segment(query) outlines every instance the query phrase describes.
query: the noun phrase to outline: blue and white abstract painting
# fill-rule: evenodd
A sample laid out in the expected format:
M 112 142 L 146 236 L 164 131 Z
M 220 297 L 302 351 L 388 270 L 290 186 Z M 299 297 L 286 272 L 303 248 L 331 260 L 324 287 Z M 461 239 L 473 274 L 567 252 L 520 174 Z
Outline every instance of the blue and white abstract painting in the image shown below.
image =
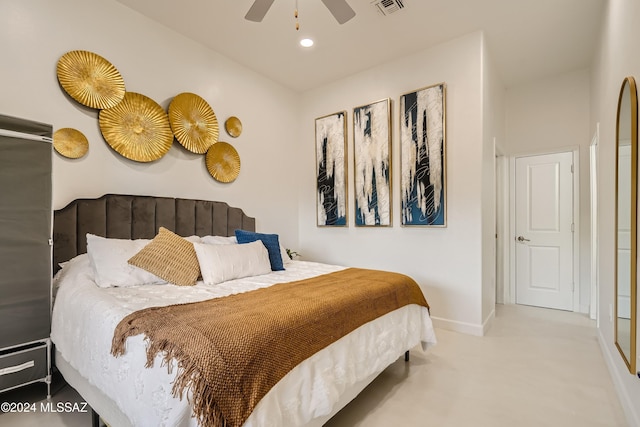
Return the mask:
M 400 99 L 401 187 L 402 198 L 401 213 L 401 225 L 446 226 L 445 137 L 445 84 L 441 83 L 402 95 Z
M 347 226 L 346 153 L 346 112 L 343 111 L 318 118 L 315 122 L 316 146 L 317 208 L 317 226 Z
M 367 105 L 354 108 L 353 115 L 354 164 L 355 198 L 355 226 L 391 226 L 391 163 L 390 152 L 391 144 L 390 121 L 390 100 L 386 99 Z

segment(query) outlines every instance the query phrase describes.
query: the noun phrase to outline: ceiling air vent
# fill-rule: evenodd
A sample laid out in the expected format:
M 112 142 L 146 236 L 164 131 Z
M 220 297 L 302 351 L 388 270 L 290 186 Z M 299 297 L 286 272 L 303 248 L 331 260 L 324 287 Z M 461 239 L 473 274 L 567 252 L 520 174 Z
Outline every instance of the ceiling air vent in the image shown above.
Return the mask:
M 381 14 L 385 16 L 398 11 L 404 8 L 403 0 L 375 0 L 371 2 Z

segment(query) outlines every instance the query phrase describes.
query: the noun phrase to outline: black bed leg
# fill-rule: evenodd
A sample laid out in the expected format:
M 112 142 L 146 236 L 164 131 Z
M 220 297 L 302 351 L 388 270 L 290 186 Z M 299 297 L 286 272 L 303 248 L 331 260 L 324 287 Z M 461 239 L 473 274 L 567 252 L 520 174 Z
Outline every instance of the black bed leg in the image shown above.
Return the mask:
M 405 362 L 408 362 L 410 358 L 410 351 L 406 351 L 405 354 Z
M 92 424 L 91 422 L 92 427 L 100 427 L 100 418 L 93 408 L 91 410 Z

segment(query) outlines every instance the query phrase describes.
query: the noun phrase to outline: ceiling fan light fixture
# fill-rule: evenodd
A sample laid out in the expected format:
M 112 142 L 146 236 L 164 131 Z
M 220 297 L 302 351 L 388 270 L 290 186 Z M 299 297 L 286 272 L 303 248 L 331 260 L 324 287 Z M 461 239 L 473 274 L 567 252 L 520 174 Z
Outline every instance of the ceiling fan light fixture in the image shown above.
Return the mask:
M 303 38 L 299 42 L 301 46 L 307 48 L 313 46 L 314 42 L 312 39 L 308 38 Z
M 340 25 L 343 24 L 351 19 L 355 16 L 355 12 L 349 5 L 346 0 L 321 0 Z M 245 19 L 255 22 L 261 22 L 275 0 L 255 0 L 245 17 Z M 401 0 L 373 0 L 376 1 L 381 1 L 385 3 L 394 1 L 399 2 Z M 297 8 L 297 0 L 296 1 L 296 10 Z

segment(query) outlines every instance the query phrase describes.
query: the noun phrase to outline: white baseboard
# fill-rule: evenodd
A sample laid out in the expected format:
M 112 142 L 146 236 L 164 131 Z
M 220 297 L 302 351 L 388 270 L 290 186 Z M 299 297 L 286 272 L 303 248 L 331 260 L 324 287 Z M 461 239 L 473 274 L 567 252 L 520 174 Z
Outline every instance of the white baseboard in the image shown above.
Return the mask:
M 613 383 L 628 422 L 630 426 L 640 426 L 640 413 L 638 413 L 638 408 L 634 405 L 630 395 L 625 388 L 622 379 L 618 370 L 616 369 L 614 360 L 609 347 L 607 346 L 600 329 L 597 329 L 597 335 L 598 341 Z
M 434 327 L 442 329 L 454 331 L 476 336 L 484 336 L 491 327 L 495 318 L 495 310 L 494 308 L 484 321 L 482 325 L 456 321 L 432 316 L 431 317 Z
M 487 333 L 493 324 L 493 323 L 495 319 L 495 307 L 487 317 L 483 323 L 483 337 Z
M 464 333 L 469 335 L 480 336 L 484 336 L 484 325 L 479 324 L 475 324 L 457 321 L 431 316 L 432 322 L 434 327 L 447 330 Z

